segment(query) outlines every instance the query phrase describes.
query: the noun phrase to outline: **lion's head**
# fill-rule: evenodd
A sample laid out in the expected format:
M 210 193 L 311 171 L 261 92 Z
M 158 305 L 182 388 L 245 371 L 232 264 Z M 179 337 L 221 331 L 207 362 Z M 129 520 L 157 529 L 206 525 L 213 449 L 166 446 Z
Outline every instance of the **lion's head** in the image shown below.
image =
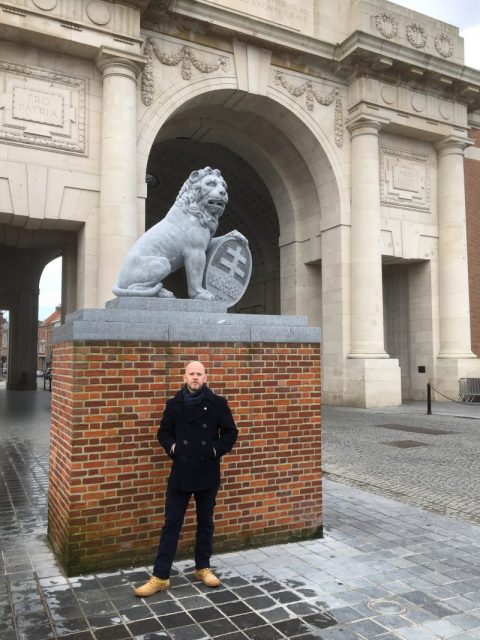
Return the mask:
M 175 202 L 176 206 L 197 217 L 202 225 L 208 227 L 213 235 L 216 231 L 219 219 L 223 212 L 228 201 L 227 186 L 219 170 L 206 167 L 205 168 L 192 172 L 182 187 Z

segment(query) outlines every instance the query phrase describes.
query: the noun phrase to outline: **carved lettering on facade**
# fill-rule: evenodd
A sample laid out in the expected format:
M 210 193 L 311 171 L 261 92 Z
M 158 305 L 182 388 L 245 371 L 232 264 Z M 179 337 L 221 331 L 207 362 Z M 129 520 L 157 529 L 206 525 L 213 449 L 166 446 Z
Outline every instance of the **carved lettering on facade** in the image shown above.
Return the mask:
M 398 190 L 419 193 L 421 189 L 420 184 L 419 176 L 414 168 L 410 166 L 393 166 L 393 187 Z
M 426 211 L 430 211 L 430 187 L 429 164 L 428 156 L 410 153 L 394 149 L 380 148 L 380 183 L 381 203 L 390 206 Z
M 253 17 L 261 19 L 281 25 L 285 27 L 306 33 L 312 33 L 313 17 L 313 4 L 312 0 L 231 0 L 227 3 L 223 0 L 210 0 L 215 4 L 223 6 L 227 4 L 230 10 L 236 10 Z
M 0 111 L 0 140 L 17 144 L 23 144 L 77 153 L 86 153 L 86 84 L 85 80 L 38 68 L 0 62 L 0 92 L 3 96 L 3 102 Z
M 313 111 L 315 102 L 325 106 L 330 106 L 335 100 L 335 111 L 334 132 L 335 142 L 338 147 L 342 147 L 344 130 L 343 121 L 343 109 L 341 100 L 337 89 L 333 89 L 329 94 L 322 95 L 315 89 L 312 80 L 307 80 L 299 85 L 293 85 L 287 79 L 286 75 L 279 71 L 275 72 L 275 83 L 280 85 L 290 93 L 293 97 L 302 97 L 305 93 L 305 98 L 306 106 L 309 111 Z
M 63 96 L 34 90 L 30 90 L 19 87 L 13 87 L 13 102 L 12 117 L 17 119 L 52 125 L 58 127 L 62 127 L 64 120 L 64 101 Z
M 153 71 L 153 56 L 164 65 L 173 66 L 181 65 L 181 75 L 184 80 L 190 80 L 192 76 L 192 67 L 200 73 L 205 74 L 209 74 L 221 69 L 225 72 L 228 71 L 228 58 L 225 56 L 217 56 L 216 62 L 207 63 L 197 58 L 190 47 L 184 46 L 175 54 L 169 55 L 159 49 L 155 42 L 151 39 L 147 37 L 144 52 L 147 58 L 147 62 L 142 77 L 142 101 L 148 107 L 153 101 L 154 86 Z

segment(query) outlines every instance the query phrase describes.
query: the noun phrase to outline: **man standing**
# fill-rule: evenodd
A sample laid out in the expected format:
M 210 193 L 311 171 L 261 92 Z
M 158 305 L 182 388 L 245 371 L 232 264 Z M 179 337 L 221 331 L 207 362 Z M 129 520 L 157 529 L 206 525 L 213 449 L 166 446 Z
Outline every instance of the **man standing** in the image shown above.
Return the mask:
M 206 586 L 215 587 L 220 585 L 220 581 L 210 569 L 214 531 L 213 516 L 217 492 L 220 485 L 220 458 L 232 449 L 237 437 L 237 429 L 226 399 L 213 393 L 206 385 L 207 377 L 203 363 L 193 360 L 186 367 L 184 377 L 185 386 L 172 398 L 167 401 L 158 432 L 158 440 L 173 461 L 167 487 L 165 506 L 165 519 L 152 576 L 148 582 L 134 590 L 136 596 L 145 597 L 170 587 L 170 571 L 175 555 L 185 513 L 192 493 L 195 499 L 197 522 L 195 549 L 195 576 Z

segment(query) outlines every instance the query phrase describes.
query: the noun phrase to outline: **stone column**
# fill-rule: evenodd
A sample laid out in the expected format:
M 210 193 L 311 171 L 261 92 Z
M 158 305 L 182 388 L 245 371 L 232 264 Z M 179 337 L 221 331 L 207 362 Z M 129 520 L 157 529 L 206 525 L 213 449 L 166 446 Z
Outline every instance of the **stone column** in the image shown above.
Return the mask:
M 348 126 L 351 133 L 352 184 L 351 192 L 351 343 L 350 358 L 388 358 L 384 348 L 381 248 L 378 133 L 382 125 L 379 121 L 362 118 L 353 122 Z
M 97 58 L 97 65 L 103 74 L 102 125 L 101 140 L 101 167 L 98 260 L 98 276 L 97 305 L 103 307 L 106 300 L 112 298 L 111 290 L 116 280 L 123 259 L 137 237 L 137 165 L 136 161 L 137 117 L 136 109 L 137 95 L 137 79 L 143 63 L 143 57 L 134 54 L 127 56 L 121 52 L 102 48 Z
M 464 150 L 471 143 L 468 139 L 451 136 L 440 141 L 436 146 L 438 154 L 438 205 L 439 265 L 438 283 L 439 287 L 439 311 L 440 341 L 439 358 L 471 358 L 475 357 L 471 350 L 470 315 L 468 274 L 464 174 Z

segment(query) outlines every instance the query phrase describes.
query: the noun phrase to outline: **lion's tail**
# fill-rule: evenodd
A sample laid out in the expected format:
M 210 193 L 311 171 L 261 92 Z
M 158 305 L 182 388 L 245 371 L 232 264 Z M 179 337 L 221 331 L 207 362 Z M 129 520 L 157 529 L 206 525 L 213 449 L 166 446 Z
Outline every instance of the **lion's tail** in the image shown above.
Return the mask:
M 146 289 L 127 289 L 119 287 L 116 285 L 112 288 L 112 292 L 115 296 L 120 297 L 126 296 L 135 297 L 151 297 L 156 296 L 163 286 L 161 282 L 150 288 Z

